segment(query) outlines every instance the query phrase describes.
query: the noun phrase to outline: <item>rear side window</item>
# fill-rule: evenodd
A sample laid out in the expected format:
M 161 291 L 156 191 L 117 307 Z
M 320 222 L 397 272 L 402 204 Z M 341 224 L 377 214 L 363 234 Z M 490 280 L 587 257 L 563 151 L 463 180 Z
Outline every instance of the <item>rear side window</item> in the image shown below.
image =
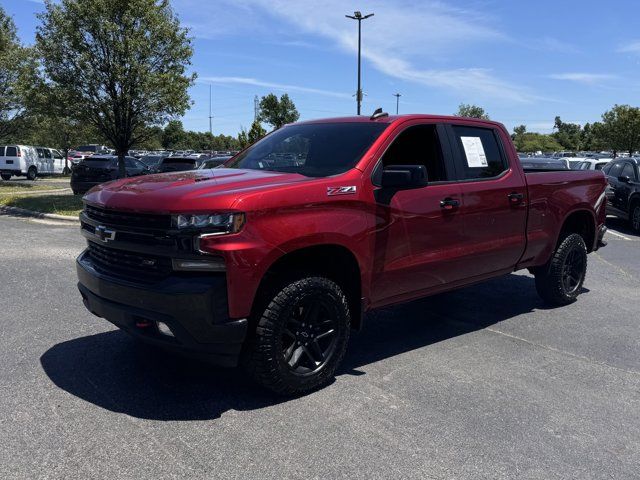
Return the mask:
M 636 180 L 635 173 L 633 166 L 629 163 L 625 163 L 625 164 L 622 171 L 621 176 L 627 176 L 632 180 Z
M 607 173 L 607 175 L 611 176 L 612 177 L 619 177 L 623 167 L 623 162 L 615 162 L 611 167 Z
M 7 146 L 6 149 L 6 156 L 17 156 L 17 147 L 13 146 Z
M 485 179 L 499 176 L 508 169 L 508 165 L 503 155 L 495 133 L 492 129 L 462 126 L 453 126 L 453 131 L 462 159 L 462 180 Z
M 0 148 L 0 156 L 4 156 L 5 151 L 5 147 L 3 146 L 1 147 Z

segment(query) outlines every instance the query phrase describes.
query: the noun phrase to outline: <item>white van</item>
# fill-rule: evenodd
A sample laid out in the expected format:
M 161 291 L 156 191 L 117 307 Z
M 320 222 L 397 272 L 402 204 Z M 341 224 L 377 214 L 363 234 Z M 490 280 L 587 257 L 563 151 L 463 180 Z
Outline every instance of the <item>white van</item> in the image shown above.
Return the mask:
M 8 180 L 13 176 L 25 176 L 30 180 L 35 180 L 38 173 L 38 169 L 37 165 L 38 159 L 38 154 L 35 147 L 31 146 L 17 145 L 7 145 L 5 146 L 0 146 L 0 177 L 4 180 Z
M 38 158 L 36 165 L 38 174 L 60 174 L 64 173 L 65 165 L 64 157 L 58 150 L 45 147 L 36 147 Z

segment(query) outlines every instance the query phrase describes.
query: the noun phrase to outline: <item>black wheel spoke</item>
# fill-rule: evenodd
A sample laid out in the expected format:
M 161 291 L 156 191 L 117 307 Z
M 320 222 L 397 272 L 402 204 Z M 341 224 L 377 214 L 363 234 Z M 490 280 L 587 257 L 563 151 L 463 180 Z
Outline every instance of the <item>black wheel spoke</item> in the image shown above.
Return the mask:
M 314 366 L 319 366 L 322 362 L 324 357 L 322 355 L 319 360 L 316 357 L 311 351 L 308 347 L 303 345 L 301 347 L 304 352 L 309 359 L 310 359 Z
M 291 332 L 288 328 L 285 328 L 283 331 L 284 334 L 289 337 L 294 339 L 295 341 L 296 337 L 295 334 Z
M 317 340 L 314 340 L 311 344 L 311 349 L 310 349 L 313 353 L 314 357 L 319 360 L 320 363 L 324 361 L 325 357 L 325 355 L 319 344 L 318 345 Z
M 323 333 L 316 335 L 315 339 L 316 343 L 317 341 L 330 336 L 334 334 L 335 332 L 335 330 L 333 328 Z
M 285 351 L 284 354 L 284 358 L 286 362 L 289 362 L 291 358 L 296 346 L 297 346 L 297 342 L 294 341 Z
M 297 367 L 304 352 L 304 350 L 302 346 L 298 346 L 293 352 L 288 362 L 287 362 L 291 368 L 295 368 Z

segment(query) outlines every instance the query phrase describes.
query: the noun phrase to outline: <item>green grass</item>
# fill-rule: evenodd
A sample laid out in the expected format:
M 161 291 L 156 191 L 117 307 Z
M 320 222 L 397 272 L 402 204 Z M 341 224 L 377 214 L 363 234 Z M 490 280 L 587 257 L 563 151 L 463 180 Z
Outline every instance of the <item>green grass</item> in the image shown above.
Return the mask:
M 0 206 L 11 206 L 44 213 L 51 213 L 61 215 L 74 216 L 78 216 L 83 207 L 82 202 L 82 197 L 78 195 L 51 195 L 31 196 L 9 195 L 2 195 L 0 198 Z
M 13 183 L 15 182 L 8 183 L 4 182 L 0 182 L 0 195 L 36 191 L 56 190 L 60 189 L 69 188 L 70 185 L 62 183 L 54 185 L 44 185 L 31 182 L 32 183 Z

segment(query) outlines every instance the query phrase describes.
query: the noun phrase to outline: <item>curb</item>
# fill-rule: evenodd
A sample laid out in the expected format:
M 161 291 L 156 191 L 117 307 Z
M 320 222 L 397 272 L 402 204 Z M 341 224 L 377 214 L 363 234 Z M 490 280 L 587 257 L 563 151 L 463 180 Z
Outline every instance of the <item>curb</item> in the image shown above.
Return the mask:
M 16 216 L 35 218 L 53 220 L 64 222 L 73 225 L 79 225 L 80 223 L 79 218 L 71 216 L 45 213 L 28 210 L 17 207 L 5 206 L 0 206 L 0 214 L 8 214 Z
M 65 188 L 61 189 L 43 190 L 39 190 L 20 192 L 14 192 L 21 196 L 31 196 L 48 195 L 55 194 L 60 195 L 67 194 L 72 191 L 71 188 Z M 13 193 L 6 193 L 6 195 L 10 195 Z

